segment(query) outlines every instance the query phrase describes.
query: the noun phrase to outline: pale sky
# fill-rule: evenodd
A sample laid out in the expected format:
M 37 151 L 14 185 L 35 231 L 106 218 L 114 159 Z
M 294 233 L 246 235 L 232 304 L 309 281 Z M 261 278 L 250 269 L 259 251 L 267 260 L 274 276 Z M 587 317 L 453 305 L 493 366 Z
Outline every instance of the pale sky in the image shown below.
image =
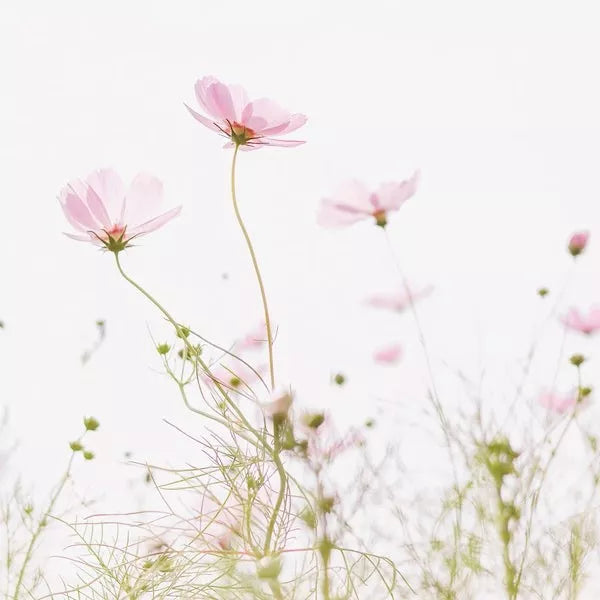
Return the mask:
M 193 120 L 182 105 L 193 101 L 194 81 L 207 74 L 245 86 L 251 97 L 268 96 L 310 120 L 296 135 L 308 143 L 296 149 L 269 148 L 239 156 L 239 204 L 255 241 L 279 335 L 276 348 L 279 377 L 296 387 L 301 405 L 329 407 L 342 423 L 361 423 L 382 399 L 420 413 L 426 379 L 410 314 L 400 318 L 363 307 L 364 296 L 398 288 L 397 274 L 380 230 L 366 222 L 342 231 L 322 230 L 314 220 L 320 200 L 348 178 L 359 178 L 371 186 L 408 177 L 418 167 L 422 174 L 419 192 L 390 221 L 388 233 L 412 282 L 436 285 L 436 293 L 419 307 L 437 375 L 452 407 L 465 401 L 451 374 L 459 369 L 476 380 L 484 369 L 486 395 L 501 408 L 512 400 L 521 362 L 550 304 L 541 304 L 534 291 L 541 285 L 551 288 L 553 302 L 567 277 L 572 277 L 561 307 L 599 303 L 600 219 L 600 85 L 597 74 L 600 51 L 597 5 L 594 1 L 444 1 L 164 2 L 145 0 L 89 2 L 58 0 L 52 2 L 6 1 L 0 9 L 0 57 L 3 84 L 0 99 L 0 154 L 5 223 L 0 242 L 2 273 L 0 352 L 3 368 L 0 393 L 21 448 L 16 460 L 25 480 L 41 489 L 55 480 L 66 457 L 65 442 L 77 435 L 82 414 L 94 414 L 103 424 L 92 444 L 99 457 L 81 477 L 107 495 L 125 450 L 140 460 L 178 462 L 191 449 L 161 419 L 191 425 L 174 387 L 162 374 L 148 331 L 161 340 L 168 330 L 152 307 L 119 278 L 111 256 L 61 235 L 69 230 L 55 197 L 64 182 L 111 165 L 128 181 L 139 171 L 151 172 L 165 183 L 166 208 L 183 204 L 182 215 L 123 255 L 123 266 L 162 301 L 177 318 L 226 345 L 255 326 L 261 315 L 257 286 L 231 207 L 227 178 L 232 153 L 222 149 L 222 140 Z M 524 396 L 530 401 L 538 388 L 552 383 L 562 329 L 552 318 L 544 328 L 542 354 Z M 372 366 L 371 355 L 376 347 L 396 340 L 404 346 L 405 359 L 395 370 Z M 593 231 L 589 250 L 569 276 L 572 261 L 564 250 L 569 234 L 580 227 Z M 108 338 L 84 368 L 79 355 L 93 343 L 95 319 L 106 319 Z M 566 349 L 597 356 L 597 342 L 568 336 Z M 328 377 L 339 369 L 349 376 L 348 388 L 332 390 Z M 559 378 L 561 389 L 573 386 L 568 368 Z

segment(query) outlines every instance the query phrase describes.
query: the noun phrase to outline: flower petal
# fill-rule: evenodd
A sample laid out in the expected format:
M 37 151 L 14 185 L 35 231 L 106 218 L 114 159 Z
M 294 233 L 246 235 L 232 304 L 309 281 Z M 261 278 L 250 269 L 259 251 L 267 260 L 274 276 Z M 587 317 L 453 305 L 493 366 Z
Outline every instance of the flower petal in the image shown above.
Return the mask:
M 381 185 L 377 192 L 378 205 L 386 211 L 399 209 L 403 203 L 415 194 L 419 179 L 419 173 L 417 170 L 411 178 L 400 183 L 396 182 L 385 183 Z
M 155 177 L 144 173 L 140 173 L 134 179 L 130 185 L 126 195 L 126 207 L 124 215 L 123 224 L 127 225 L 129 229 L 148 219 L 148 216 L 156 214 L 163 199 L 163 185 L 161 181 Z
M 183 207 L 179 206 L 145 222 L 128 229 L 126 234 L 128 239 L 135 236 L 145 235 L 159 228 L 178 215 Z
M 214 131 L 218 132 L 222 132 L 222 128 L 221 128 L 212 120 L 200 114 L 187 105 L 185 105 L 188 110 L 194 118 L 205 126 Z

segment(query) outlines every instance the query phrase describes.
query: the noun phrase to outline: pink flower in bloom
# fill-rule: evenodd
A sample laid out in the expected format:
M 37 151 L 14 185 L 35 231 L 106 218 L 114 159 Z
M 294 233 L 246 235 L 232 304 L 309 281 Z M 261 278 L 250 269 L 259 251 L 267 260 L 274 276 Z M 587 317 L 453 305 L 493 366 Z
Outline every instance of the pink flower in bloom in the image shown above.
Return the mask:
M 387 223 L 387 213 L 400 209 L 404 202 L 414 195 L 418 186 L 419 174 L 417 170 L 411 178 L 402 182 L 383 183 L 376 192 L 371 192 L 360 182 L 355 180 L 348 182 L 339 188 L 332 198 L 323 199 L 317 219 L 320 225 L 328 227 L 346 226 L 367 218 L 373 217 L 378 226 L 385 227 Z
M 393 294 L 383 294 L 371 296 L 366 300 L 367 304 L 373 307 L 392 310 L 398 312 L 402 312 L 410 307 L 411 299 L 413 303 L 430 295 L 433 290 L 433 286 L 427 286 L 417 291 L 411 291 L 407 289 L 404 291 Z
M 394 365 L 398 363 L 400 359 L 402 354 L 402 350 L 400 345 L 391 345 L 382 348 L 376 351 L 373 356 L 375 362 L 381 365 Z
M 589 239 L 589 235 L 590 235 L 588 231 L 581 231 L 573 234 L 570 239 L 568 245 L 568 249 L 571 255 L 575 257 L 582 253 L 585 249 Z
M 562 321 L 566 327 L 583 333 L 589 335 L 600 329 L 600 307 L 593 307 L 588 311 L 587 315 L 582 314 L 578 309 L 574 308 L 570 309 L 566 316 L 562 317 Z
M 566 394 L 561 394 L 545 391 L 539 396 L 538 401 L 541 406 L 552 412 L 562 415 L 573 410 L 585 400 L 589 399 L 589 389 L 585 390 L 586 393 L 578 393 L 577 389 L 576 389 Z
M 210 76 L 196 81 L 195 92 L 198 103 L 208 117 L 203 115 L 186 105 L 193 117 L 208 128 L 232 140 L 225 147 L 240 146 L 244 149 L 251 149 L 267 145 L 292 147 L 304 143 L 304 141 L 280 139 L 271 136 L 290 133 L 304 125 L 307 119 L 305 115 L 298 113 L 291 114 L 270 99 L 262 98 L 250 101 L 244 88 L 238 85 L 227 85 Z
M 180 213 L 181 206 L 156 216 L 157 210 L 162 202 L 163 192 L 162 182 L 147 174 L 137 174 L 127 190 L 117 173 L 110 168 L 92 172 L 85 180 L 77 179 L 70 182 L 59 193 L 59 201 L 68 221 L 80 233 L 74 234 L 68 233 L 64 234 L 76 240 L 90 242 L 114 252 L 122 251 L 133 238 L 145 235 L 159 228 Z

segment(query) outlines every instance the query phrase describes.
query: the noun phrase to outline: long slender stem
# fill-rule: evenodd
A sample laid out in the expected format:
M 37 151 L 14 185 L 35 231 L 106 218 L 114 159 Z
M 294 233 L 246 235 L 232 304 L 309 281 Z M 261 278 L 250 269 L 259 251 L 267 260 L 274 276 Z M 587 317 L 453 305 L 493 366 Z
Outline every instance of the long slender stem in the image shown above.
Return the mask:
M 175 329 L 177 333 L 181 338 L 188 349 L 195 353 L 196 359 L 204 371 L 210 375 L 210 371 L 208 365 L 195 352 L 195 350 L 183 332 L 181 327 L 164 307 L 149 293 L 126 274 L 123 270 L 120 261 L 118 253 L 115 253 L 116 264 L 119 271 L 123 278 L 147 298 L 151 303 L 155 305 Z M 262 435 L 250 424 L 239 407 L 231 399 L 229 395 L 218 381 L 213 378 L 213 381 L 219 392 L 244 425 L 261 443 L 270 454 L 274 454 L 273 450 Z
M 73 451 L 68 463 L 67 468 L 51 498 L 50 502 L 40 519 L 28 545 L 24 559 L 18 575 L 13 596 L 13 600 L 18 600 L 22 586 L 27 567 L 31 560 L 36 543 L 42 531 L 47 525 L 48 518 L 52 512 L 56 503 L 70 476 L 71 468 L 75 455 L 75 451 Z
M 252 261 L 256 276 L 258 281 L 263 306 L 267 335 L 269 362 L 270 382 L 272 390 L 275 386 L 274 360 L 273 357 L 273 340 L 272 331 L 265 288 L 252 242 L 239 211 L 236 194 L 235 181 L 235 172 L 239 145 L 236 145 L 233 156 L 231 170 L 231 191 L 233 206 L 236 218 L 245 239 Z

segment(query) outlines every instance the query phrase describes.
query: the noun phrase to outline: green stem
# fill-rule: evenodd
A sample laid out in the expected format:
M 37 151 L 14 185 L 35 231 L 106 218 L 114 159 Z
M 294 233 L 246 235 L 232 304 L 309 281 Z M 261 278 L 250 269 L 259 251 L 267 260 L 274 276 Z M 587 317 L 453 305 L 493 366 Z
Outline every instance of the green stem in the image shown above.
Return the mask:
M 73 451 L 68 463 L 67 468 L 60 481 L 59 484 L 51 498 L 50 502 L 40 519 L 28 545 L 23 563 L 20 569 L 13 596 L 13 600 L 18 600 L 20 591 L 22 587 L 26 569 L 32 558 L 35 545 L 45 527 L 46 527 L 48 518 L 52 512 L 57 501 L 69 478 L 73 461 L 76 453 Z
M 269 362 L 270 382 L 272 390 L 275 386 L 275 381 L 273 351 L 273 341 L 271 325 L 265 289 L 255 252 L 253 245 L 238 208 L 235 186 L 235 171 L 239 146 L 240 145 L 236 145 L 234 152 L 231 169 L 231 191 L 234 211 L 238 223 L 245 239 L 252 261 L 255 272 L 258 282 L 263 306 L 267 335 Z
M 277 469 L 280 480 L 280 487 L 277 499 L 267 528 L 265 540 L 264 551 L 265 556 L 269 553 L 272 538 L 277 518 L 282 504 L 284 500 L 287 486 L 287 475 L 280 457 L 280 438 L 281 434 L 280 429 L 280 425 L 274 420 L 274 449 L 272 457 Z
M 187 338 L 181 327 L 164 307 L 149 293 L 126 274 L 123 270 L 119 258 L 119 254 L 115 252 L 116 265 L 122 277 L 148 299 L 151 303 L 155 305 L 175 329 L 176 332 L 183 341 L 187 349 L 194 352 L 195 358 L 206 373 L 210 375 L 210 370 L 208 366 L 195 351 L 192 345 Z M 220 383 L 215 378 L 211 378 L 220 393 L 226 401 L 231 409 L 235 412 L 240 420 L 244 425 L 261 443 L 271 455 L 273 451 L 265 439 L 248 421 L 239 407 L 233 401 Z

